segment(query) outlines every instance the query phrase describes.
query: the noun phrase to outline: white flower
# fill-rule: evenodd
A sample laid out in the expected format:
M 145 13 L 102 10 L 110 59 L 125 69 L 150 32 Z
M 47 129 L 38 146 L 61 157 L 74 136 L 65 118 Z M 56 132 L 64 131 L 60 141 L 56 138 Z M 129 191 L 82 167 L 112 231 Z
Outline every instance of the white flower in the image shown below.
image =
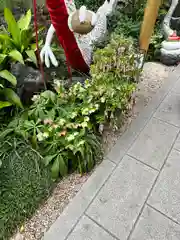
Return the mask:
M 39 142 L 40 140 L 40 142 L 44 140 L 43 135 L 43 133 L 41 132 L 37 134 L 37 138 Z
M 44 132 L 43 135 L 44 139 L 47 139 L 49 137 L 49 133 L 48 132 Z
M 34 95 L 32 98 L 33 103 L 34 102 L 36 101 L 41 97 L 39 95 Z

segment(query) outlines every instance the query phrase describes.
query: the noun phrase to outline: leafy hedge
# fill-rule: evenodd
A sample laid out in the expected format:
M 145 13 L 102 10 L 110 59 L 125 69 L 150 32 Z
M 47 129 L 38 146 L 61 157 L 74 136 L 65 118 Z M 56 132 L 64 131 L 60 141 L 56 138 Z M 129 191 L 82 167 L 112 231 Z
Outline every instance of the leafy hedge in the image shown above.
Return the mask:
M 98 133 L 98 128 L 107 122 L 116 128 L 117 117 L 128 110 L 132 94 L 136 87 L 134 80 L 139 71 L 136 65 L 136 53 L 131 39 L 126 39 L 120 35 L 112 35 L 110 43 L 103 49 L 98 49 L 94 54 L 94 63 L 91 67 L 91 72 L 92 80 L 86 80 L 84 84 L 78 83 L 73 85 L 67 90 L 62 81 L 56 81 L 55 86 L 56 92 L 46 91 L 34 97 L 34 103 L 28 111 L 22 114 L 21 118 L 18 121 L 17 119 L 9 125 L 9 131 L 22 136 L 25 140 L 30 142 L 35 149 L 41 153 L 44 158 L 45 165 L 51 165 L 53 179 L 65 175 L 70 171 L 78 169 L 80 173 L 90 170 L 94 165 L 96 160 L 100 153 L 100 142 L 97 137 Z

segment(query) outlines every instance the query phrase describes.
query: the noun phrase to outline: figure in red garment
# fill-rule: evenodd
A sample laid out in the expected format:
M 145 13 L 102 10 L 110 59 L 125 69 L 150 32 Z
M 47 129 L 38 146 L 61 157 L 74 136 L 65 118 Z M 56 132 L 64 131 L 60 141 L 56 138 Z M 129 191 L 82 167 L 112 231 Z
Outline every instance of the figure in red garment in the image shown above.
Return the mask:
M 64 50 L 68 64 L 73 68 L 86 73 L 89 71 L 89 67 L 91 63 L 94 43 L 103 41 L 107 33 L 107 16 L 112 13 L 117 4 L 117 0 L 105 0 L 104 4 L 100 7 L 96 13 L 86 9 L 83 5 L 78 11 L 73 0 L 46 0 L 47 7 L 50 14 L 51 19 L 52 23 L 48 31 L 45 44 L 41 52 L 41 59 L 48 68 L 51 62 L 54 66 L 58 66 L 58 63 L 51 49 L 51 43 L 53 38 L 53 34 L 56 32 L 60 43 Z

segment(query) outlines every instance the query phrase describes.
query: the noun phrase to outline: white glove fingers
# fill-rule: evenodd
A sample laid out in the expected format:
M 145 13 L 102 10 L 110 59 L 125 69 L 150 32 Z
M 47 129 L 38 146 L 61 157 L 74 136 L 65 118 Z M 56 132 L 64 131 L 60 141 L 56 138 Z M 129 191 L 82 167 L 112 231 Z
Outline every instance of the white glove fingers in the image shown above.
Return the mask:
M 45 56 L 45 64 L 48 69 L 50 67 L 49 54 L 49 53 L 46 49 Z
M 44 63 L 44 61 L 45 49 L 43 47 L 40 53 L 40 58 L 42 63 Z
M 49 56 L 52 63 L 56 68 L 58 65 L 58 63 L 55 56 L 52 51 L 49 51 Z

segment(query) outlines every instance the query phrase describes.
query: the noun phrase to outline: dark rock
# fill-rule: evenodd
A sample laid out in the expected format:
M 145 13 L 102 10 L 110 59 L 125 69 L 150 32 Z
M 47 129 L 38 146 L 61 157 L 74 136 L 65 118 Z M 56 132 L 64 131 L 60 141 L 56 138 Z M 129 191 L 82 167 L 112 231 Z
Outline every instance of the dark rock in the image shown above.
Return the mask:
M 16 77 L 17 81 L 17 93 L 21 99 L 24 104 L 29 104 L 31 101 L 31 99 L 35 93 L 37 93 L 43 90 L 44 90 L 44 84 L 42 76 L 40 72 L 41 71 L 36 70 L 31 67 L 23 65 L 19 63 L 15 63 L 17 64 L 13 64 L 11 68 L 11 73 Z

